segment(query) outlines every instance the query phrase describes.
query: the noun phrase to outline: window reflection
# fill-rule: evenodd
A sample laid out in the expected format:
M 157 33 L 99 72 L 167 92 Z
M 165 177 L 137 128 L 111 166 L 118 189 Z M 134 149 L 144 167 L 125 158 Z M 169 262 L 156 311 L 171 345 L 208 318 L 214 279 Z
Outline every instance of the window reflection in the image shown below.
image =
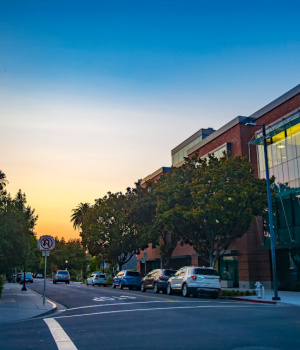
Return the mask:
M 273 187 L 276 192 L 283 192 L 291 188 L 295 188 L 299 187 L 300 181 L 300 123 L 299 123 L 267 139 L 267 150 L 270 178 L 275 175 L 275 182 Z M 261 178 L 265 178 L 264 153 L 263 145 L 259 145 L 257 148 L 259 172 Z

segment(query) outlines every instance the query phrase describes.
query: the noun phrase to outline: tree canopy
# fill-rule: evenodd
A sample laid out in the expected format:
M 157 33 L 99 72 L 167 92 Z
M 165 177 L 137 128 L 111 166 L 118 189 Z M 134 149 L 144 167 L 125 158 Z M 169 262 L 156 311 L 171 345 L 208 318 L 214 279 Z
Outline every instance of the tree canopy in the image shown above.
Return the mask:
M 14 267 L 24 266 L 25 263 L 30 263 L 34 257 L 37 245 L 37 242 L 34 231 L 35 225 L 38 217 L 35 215 L 34 210 L 27 204 L 26 195 L 19 190 L 15 197 L 13 198 L 6 192 L 5 187 L 6 183 L 7 183 L 5 174 L 0 170 L 0 273 L 11 274 Z

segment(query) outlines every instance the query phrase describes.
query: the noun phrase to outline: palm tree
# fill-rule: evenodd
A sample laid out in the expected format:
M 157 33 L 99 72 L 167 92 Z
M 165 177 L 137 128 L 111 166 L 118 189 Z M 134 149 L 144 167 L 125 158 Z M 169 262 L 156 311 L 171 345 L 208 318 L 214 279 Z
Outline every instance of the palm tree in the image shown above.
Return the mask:
M 73 214 L 71 216 L 71 220 L 69 221 L 73 222 L 73 228 L 76 230 L 78 227 L 78 230 L 82 227 L 84 216 L 90 208 L 90 204 L 88 203 L 80 203 L 77 207 L 77 208 L 72 210 Z
M 4 188 L 8 182 L 6 179 L 6 175 L 0 170 L 0 191 L 3 191 L 4 189 Z

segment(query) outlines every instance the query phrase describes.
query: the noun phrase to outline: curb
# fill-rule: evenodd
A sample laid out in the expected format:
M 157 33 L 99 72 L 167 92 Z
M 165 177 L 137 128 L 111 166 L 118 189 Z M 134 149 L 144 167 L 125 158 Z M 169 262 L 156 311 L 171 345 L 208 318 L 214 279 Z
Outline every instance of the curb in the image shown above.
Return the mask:
M 57 310 L 57 306 L 56 306 L 50 310 L 47 311 L 41 314 L 34 316 L 28 319 L 32 319 L 45 316 L 50 315 L 56 312 Z
M 274 301 L 272 301 L 258 300 L 246 298 L 240 297 L 235 297 L 229 296 L 228 299 L 240 301 L 245 301 L 254 303 L 258 303 L 269 304 L 275 305 L 278 303 Z

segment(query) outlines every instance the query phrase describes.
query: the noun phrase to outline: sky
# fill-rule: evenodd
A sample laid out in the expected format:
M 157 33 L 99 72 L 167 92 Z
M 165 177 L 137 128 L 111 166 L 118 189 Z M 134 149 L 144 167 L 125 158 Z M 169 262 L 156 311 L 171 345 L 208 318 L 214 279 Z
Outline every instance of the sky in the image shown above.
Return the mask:
M 300 1 L 163 0 L 84 0 L 0 0 L 0 168 L 6 175 L 9 182 L 7 189 L 13 197 L 20 188 L 27 196 L 27 201 L 39 217 L 35 231 L 38 236 L 49 235 L 67 238 L 79 238 L 70 221 L 71 212 L 81 203 L 92 203 L 109 192 L 122 192 L 161 167 L 171 165 L 171 150 L 201 128 L 218 129 L 238 115 L 250 115 L 294 87 L 299 84 L 300 31 L 299 26 Z

